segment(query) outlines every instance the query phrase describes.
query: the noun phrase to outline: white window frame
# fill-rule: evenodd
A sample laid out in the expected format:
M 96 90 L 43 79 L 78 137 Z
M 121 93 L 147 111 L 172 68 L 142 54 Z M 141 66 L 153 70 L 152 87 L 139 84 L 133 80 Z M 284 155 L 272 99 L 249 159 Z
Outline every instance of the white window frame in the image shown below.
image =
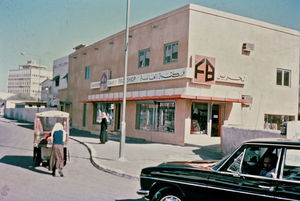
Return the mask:
M 291 70 L 283 69 L 280 68 L 276 69 L 276 85 L 281 86 L 290 87 L 291 85 Z M 288 85 L 285 85 L 285 73 L 288 73 Z M 281 83 L 278 83 L 278 74 L 279 70 L 281 73 Z

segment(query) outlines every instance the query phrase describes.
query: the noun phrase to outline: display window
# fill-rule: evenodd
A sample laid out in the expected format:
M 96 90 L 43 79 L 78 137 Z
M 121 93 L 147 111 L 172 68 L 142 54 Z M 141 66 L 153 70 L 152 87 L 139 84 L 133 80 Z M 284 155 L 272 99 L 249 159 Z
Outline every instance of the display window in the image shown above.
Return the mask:
M 175 113 L 175 102 L 164 102 L 154 101 L 151 101 L 147 102 L 137 102 L 137 109 L 136 128 L 142 130 L 154 131 L 165 132 L 169 132 L 173 133 L 174 131 Z
M 208 104 L 206 103 L 192 103 L 191 120 L 192 125 L 191 126 L 191 133 L 194 134 L 207 134 L 207 127 L 208 109 Z
M 100 124 L 102 120 L 102 112 L 105 112 L 107 117 L 108 125 L 112 125 L 114 117 L 114 108 L 115 108 L 113 103 L 95 103 L 94 106 L 94 124 Z

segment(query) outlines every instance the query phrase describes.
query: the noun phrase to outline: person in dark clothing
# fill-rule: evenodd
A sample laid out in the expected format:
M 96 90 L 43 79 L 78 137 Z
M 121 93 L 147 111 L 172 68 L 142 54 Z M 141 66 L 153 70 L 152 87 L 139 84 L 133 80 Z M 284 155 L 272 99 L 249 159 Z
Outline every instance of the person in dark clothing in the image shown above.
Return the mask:
M 60 176 L 62 177 L 64 176 L 62 170 L 64 166 L 64 145 L 66 138 L 66 132 L 65 132 L 61 123 L 56 123 L 53 128 L 52 133 L 51 131 L 51 136 L 53 143 L 52 151 L 51 154 L 50 159 L 49 170 L 52 171 L 52 176 L 54 176 L 56 175 L 56 171 L 58 168 Z
M 274 178 L 275 175 L 276 165 L 278 159 L 276 155 L 274 154 L 269 154 L 264 157 L 263 164 L 263 168 L 260 172 L 260 176 L 271 177 L 269 178 Z
M 100 142 L 101 144 L 105 144 L 108 140 L 108 136 L 107 131 L 108 123 L 107 119 L 106 114 L 105 112 L 102 112 L 102 119 L 101 123 L 100 136 Z

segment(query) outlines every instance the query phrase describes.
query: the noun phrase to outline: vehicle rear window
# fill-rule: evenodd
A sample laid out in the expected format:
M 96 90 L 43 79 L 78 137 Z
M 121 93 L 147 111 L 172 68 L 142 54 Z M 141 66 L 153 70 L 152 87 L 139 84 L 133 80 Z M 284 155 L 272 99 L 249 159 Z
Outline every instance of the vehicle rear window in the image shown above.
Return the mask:
M 298 149 L 287 149 L 286 151 L 282 177 L 284 179 L 291 180 L 300 181 L 300 150 Z

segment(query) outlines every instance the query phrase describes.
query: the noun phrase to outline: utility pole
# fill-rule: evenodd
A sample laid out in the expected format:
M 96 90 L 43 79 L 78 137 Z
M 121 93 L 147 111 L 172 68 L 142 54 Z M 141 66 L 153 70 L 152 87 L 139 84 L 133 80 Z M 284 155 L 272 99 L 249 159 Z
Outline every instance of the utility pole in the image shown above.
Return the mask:
M 121 132 L 120 144 L 119 153 L 119 159 L 124 159 L 124 150 L 126 135 L 126 123 L 125 119 L 126 113 L 126 102 L 127 84 L 127 71 L 128 53 L 128 44 L 129 26 L 130 7 L 130 0 L 127 0 L 127 5 L 126 20 L 126 24 L 125 43 L 125 49 L 124 64 L 124 68 L 123 87 L 123 102 L 122 113 Z

